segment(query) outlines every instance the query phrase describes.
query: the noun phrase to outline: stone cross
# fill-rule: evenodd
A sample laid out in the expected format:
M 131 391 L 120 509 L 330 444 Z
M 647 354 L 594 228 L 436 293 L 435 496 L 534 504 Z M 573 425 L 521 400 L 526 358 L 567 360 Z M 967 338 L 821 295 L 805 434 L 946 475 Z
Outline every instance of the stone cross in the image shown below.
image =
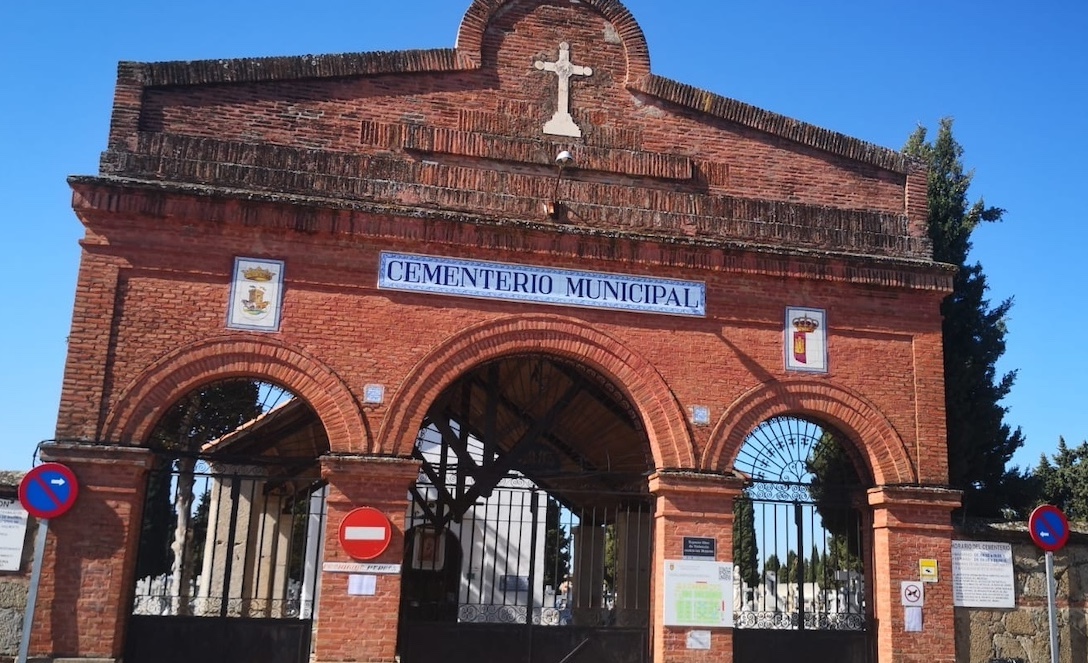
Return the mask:
M 558 88 L 558 99 L 557 110 L 551 119 L 544 125 L 543 130 L 545 134 L 573 137 L 582 137 L 582 132 L 569 112 L 570 90 L 570 78 L 575 75 L 582 76 L 591 76 L 593 72 L 591 68 L 573 65 L 570 59 L 570 45 L 566 42 L 561 42 L 559 49 L 559 56 L 557 62 L 536 61 L 535 65 L 537 69 L 556 73 L 559 79 Z

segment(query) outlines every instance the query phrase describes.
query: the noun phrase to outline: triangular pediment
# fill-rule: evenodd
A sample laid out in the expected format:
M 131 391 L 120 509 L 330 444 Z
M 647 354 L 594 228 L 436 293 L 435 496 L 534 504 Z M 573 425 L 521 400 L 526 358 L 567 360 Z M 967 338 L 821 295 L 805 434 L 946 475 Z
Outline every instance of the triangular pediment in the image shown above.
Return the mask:
M 467 11 L 454 49 L 121 65 L 110 148 L 103 158 L 102 175 L 458 212 L 515 221 L 556 221 L 597 230 L 762 243 L 796 242 L 799 247 L 928 259 L 928 242 L 920 230 L 925 216 L 918 169 L 901 154 L 652 74 L 647 43 L 634 17 L 617 0 L 476 0 Z M 554 161 L 560 151 L 570 152 L 573 161 L 558 186 Z M 563 197 L 563 215 L 548 206 Z M 798 228 L 781 238 L 783 222 Z

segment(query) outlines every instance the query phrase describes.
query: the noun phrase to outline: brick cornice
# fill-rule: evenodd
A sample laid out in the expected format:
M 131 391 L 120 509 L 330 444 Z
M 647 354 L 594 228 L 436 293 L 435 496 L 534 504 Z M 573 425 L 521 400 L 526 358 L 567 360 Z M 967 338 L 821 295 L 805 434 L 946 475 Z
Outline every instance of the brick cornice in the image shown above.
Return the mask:
M 505 251 L 516 245 L 522 251 L 573 257 L 603 259 L 717 271 L 843 282 L 950 293 L 956 267 L 926 260 L 846 253 L 837 251 L 767 245 L 750 240 L 660 236 L 637 232 L 511 219 L 506 217 L 411 206 L 210 186 L 109 177 L 74 176 L 68 179 L 74 191 L 73 208 L 86 225 L 106 227 L 139 219 L 175 219 L 193 223 L 233 224 L 250 228 L 260 227 L 312 235 L 330 234 L 421 241 L 453 247 L 468 245 Z
M 498 155 L 530 165 L 518 172 L 496 169 L 487 165 L 442 165 L 389 155 L 375 156 L 201 138 L 162 133 L 139 133 L 135 145 L 105 153 L 101 171 L 107 177 L 203 185 L 247 191 L 273 191 L 313 196 L 313 192 L 328 192 L 328 198 L 410 204 L 466 212 L 486 211 L 514 219 L 544 219 L 543 201 L 553 200 L 556 174 L 543 144 L 537 161 L 523 144 L 499 137 Z M 666 182 L 652 185 L 636 178 L 624 183 L 600 181 L 581 173 L 566 178 L 563 200 L 569 210 L 565 220 L 581 226 L 646 233 L 743 240 L 756 236 L 761 242 L 869 255 L 883 255 L 925 259 L 931 257 L 931 242 L 905 213 L 859 209 L 843 209 L 776 200 L 764 200 L 708 193 L 693 182 L 678 188 Z M 611 159 L 614 169 L 627 162 L 636 176 L 641 169 L 660 178 L 681 176 L 685 163 L 628 151 L 625 159 Z M 461 142 L 441 148 L 472 156 L 472 145 Z
M 652 75 L 630 86 L 635 90 L 702 114 L 723 119 L 832 154 L 901 174 L 909 174 L 920 166 L 899 152 L 854 138 L 763 109 L 689 85 L 656 75 Z

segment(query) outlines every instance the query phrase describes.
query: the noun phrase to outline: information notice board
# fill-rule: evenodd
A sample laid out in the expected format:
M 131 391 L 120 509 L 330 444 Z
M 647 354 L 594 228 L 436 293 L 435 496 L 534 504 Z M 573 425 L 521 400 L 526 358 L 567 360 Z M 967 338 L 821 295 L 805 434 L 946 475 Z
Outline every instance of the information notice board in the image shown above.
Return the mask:
M 17 500 L 0 498 L 0 571 L 20 571 L 22 556 L 28 520 L 28 514 Z
M 733 627 L 733 564 L 709 561 L 667 560 L 665 564 L 665 591 L 666 597 L 664 625 L 671 626 Z
M 994 608 L 999 609 L 1015 608 L 1015 583 L 1012 544 L 1005 543 L 970 541 L 952 541 L 952 585 L 954 607 Z

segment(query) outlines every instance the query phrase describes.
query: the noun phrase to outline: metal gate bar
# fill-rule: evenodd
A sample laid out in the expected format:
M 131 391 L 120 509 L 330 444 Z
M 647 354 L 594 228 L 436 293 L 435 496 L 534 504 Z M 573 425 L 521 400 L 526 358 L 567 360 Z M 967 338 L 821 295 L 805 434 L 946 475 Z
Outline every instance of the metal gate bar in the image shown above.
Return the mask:
M 601 661 L 640 663 L 646 660 L 649 640 L 651 535 L 650 504 L 645 494 L 613 494 L 567 490 L 552 495 L 523 476 L 513 474 L 501 480 L 495 488 L 456 518 L 442 517 L 441 492 L 425 484 L 417 485 L 406 521 L 406 545 L 402 576 L 402 602 L 399 652 L 404 663 L 420 663 L 437 657 L 450 662 L 487 660 L 556 662 Z M 436 520 L 446 525 L 440 531 L 433 526 Z
M 221 461 L 166 457 L 150 475 L 137 564 L 138 577 L 126 644 L 126 660 L 130 663 L 162 663 L 171 659 L 211 663 L 251 660 L 292 663 L 308 660 L 321 545 L 317 545 L 324 531 L 324 488 L 310 462 L 230 464 Z

